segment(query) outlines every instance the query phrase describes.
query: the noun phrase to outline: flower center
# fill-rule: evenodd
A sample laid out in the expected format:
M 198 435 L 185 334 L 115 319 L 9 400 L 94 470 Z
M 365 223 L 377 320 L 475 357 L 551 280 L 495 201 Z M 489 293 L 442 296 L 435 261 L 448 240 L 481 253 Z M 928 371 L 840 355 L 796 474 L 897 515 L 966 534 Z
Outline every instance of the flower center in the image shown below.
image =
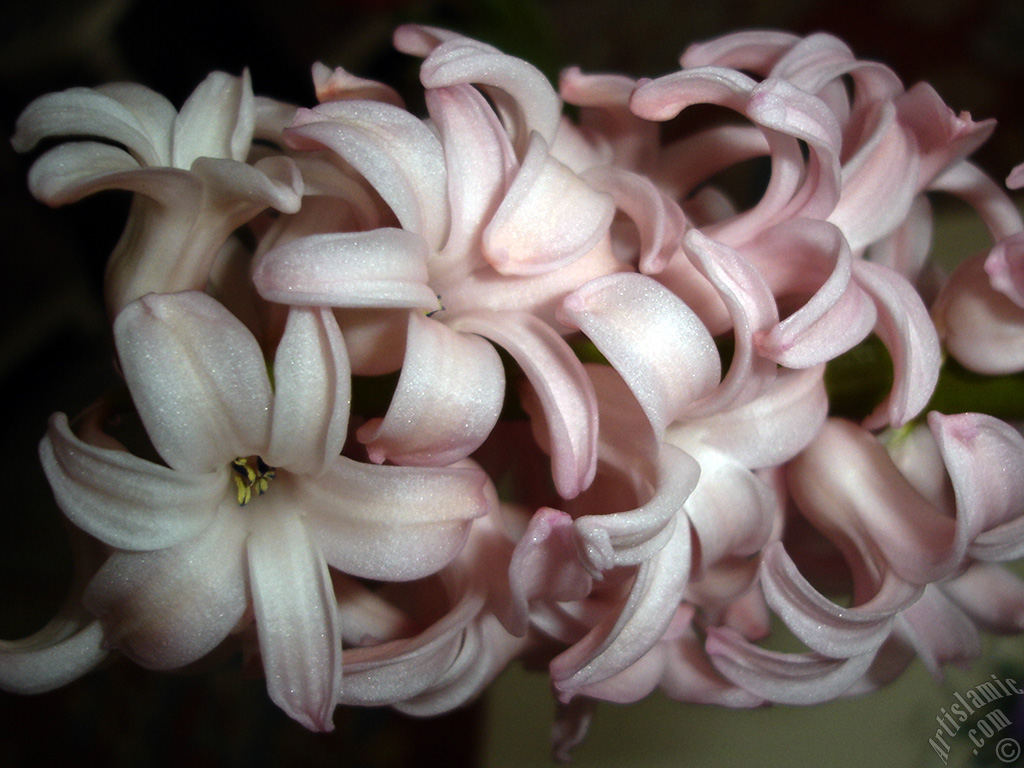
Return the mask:
M 268 465 L 258 456 L 236 458 L 232 463 L 231 468 L 234 473 L 238 505 L 244 506 L 250 502 L 254 495 L 259 496 L 266 492 L 270 482 L 276 476 L 276 469 Z

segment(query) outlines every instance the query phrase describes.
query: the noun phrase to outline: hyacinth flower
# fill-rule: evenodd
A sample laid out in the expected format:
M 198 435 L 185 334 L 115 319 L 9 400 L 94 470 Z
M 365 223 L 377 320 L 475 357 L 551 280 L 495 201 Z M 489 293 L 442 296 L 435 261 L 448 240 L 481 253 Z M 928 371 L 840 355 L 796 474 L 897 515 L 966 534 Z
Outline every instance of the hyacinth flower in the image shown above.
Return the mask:
M 475 451 L 491 431 L 503 403 L 504 379 L 496 352 L 481 336 L 507 349 L 545 400 L 547 423 L 555 437 L 554 470 L 556 484 L 564 497 L 576 496 L 593 478 L 596 412 L 589 383 L 578 360 L 553 325 L 557 301 L 572 288 L 596 276 L 624 269 L 611 250 L 607 232 L 615 206 L 610 197 L 592 188 L 547 151 L 559 127 L 559 101 L 550 86 L 529 64 L 457 35 L 431 52 L 421 67 L 428 107 L 437 133 L 412 114 L 385 102 L 353 100 L 333 101 L 299 113 L 287 136 L 294 147 L 331 150 L 362 174 L 386 202 L 402 227 L 295 239 L 259 255 L 253 277 L 262 296 L 269 301 L 350 309 L 401 310 L 390 326 L 405 332 L 404 365 L 392 406 L 385 418 L 365 424 L 360 434 L 374 460 L 443 465 Z M 508 110 L 499 117 L 472 84 L 480 79 Z M 453 386 L 445 393 L 426 384 L 440 375 Z M 401 29 L 396 40 L 416 30 Z
M 102 641 L 145 666 L 158 669 L 178 668 L 205 656 L 234 632 L 255 621 L 260 656 L 272 699 L 295 719 L 316 730 L 328 730 L 342 689 L 341 626 L 329 568 L 368 579 L 405 580 L 424 577 L 443 567 L 464 546 L 472 521 L 493 508 L 493 492 L 485 475 L 474 467 L 425 469 L 361 464 L 339 455 L 346 436 L 349 402 L 348 366 L 340 330 L 329 311 L 294 308 L 273 358 L 273 389 L 261 351 L 250 332 L 209 295 L 189 292 L 138 299 L 120 314 L 114 328 L 120 361 L 139 415 L 164 465 L 136 457 L 92 422 L 78 436 L 61 413 L 54 416 L 41 446 L 42 462 L 61 508 L 72 523 L 113 550 L 85 588 L 81 601 L 102 628 Z M 17 648 L 0 652 L 0 681 L 21 663 Z
M 147 293 L 205 289 L 217 253 L 233 231 L 267 208 L 288 212 L 298 211 L 303 182 L 293 161 L 281 156 L 266 157 L 250 165 L 247 161 L 255 125 L 255 105 L 248 71 L 238 78 L 216 71 L 200 84 L 178 112 L 162 95 L 140 85 L 122 82 L 92 88 L 74 88 L 37 98 L 20 115 L 12 142 L 18 151 L 28 151 L 44 140 L 63 137 L 77 138 L 48 150 L 34 164 L 29 175 L 29 188 L 38 199 L 52 206 L 64 205 L 103 190 L 118 189 L 134 193 L 125 229 L 108 262 L 105 289 L 108 313 L 112 318 L 131 301 Z
M 844 608 L 820 593 L 803 577 L 780 542 L 766 549 L 762 563 L 762 582 L 766 599 L 792 632 L 811 649 L 810 653 L 790 655 L 760 650 L 726 629 L 709 635 L 708 649 L 722 675 L 774 702 L 813 703 L 848 691 L 862 692 L 872 685 L 863 679 L 878 655 L 907 659 L 906 649 L 914 651 L 935 675 L 943 664 L 970 660 L 980 652 L 978 626 L 990 631 L 1019 632 L 1024 623 L 1024 583 L 990 563 L 1019 558 L 1024 548 L 1024 486 L 1019 468 L 1024 460 L 1024 441 L 1016 430 L 995 418 L 978 414 L 942 415 L 934 412 L 929 418 L 930 434 L 921 426 L 912 437 L 893 435 L 892 441 L 911 440 L 910 448 L 894 447 L 894 458 L 874 436 L 846 421 L 830 420 L 809 448 L 787 467 L 788 486 L 799 509 L 837 547 L 851 570 L 854 605 Z M 837 456 L 843 460 L 844 472 L 833 470 Z

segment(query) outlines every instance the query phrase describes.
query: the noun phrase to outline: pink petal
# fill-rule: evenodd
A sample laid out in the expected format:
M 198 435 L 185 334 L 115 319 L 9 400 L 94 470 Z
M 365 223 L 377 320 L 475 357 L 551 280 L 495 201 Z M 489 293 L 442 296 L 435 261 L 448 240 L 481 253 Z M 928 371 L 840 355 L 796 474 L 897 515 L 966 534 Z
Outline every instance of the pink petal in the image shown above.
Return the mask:
M 594 248 L 606 234 L 616 208 L 611 197 L 592 188 L 582 179 L 548 153 L 548 146 L 540 134 L 533 132 L 521 166 L 492 220 L 483 231 L 483 252 L 486 259 L 499 273 L 507 275 L 531 275 L 555 270 L 576 260 Z
M 827 219 L 839 227 L 855 252 L 890 234 L 904 221 L 921 186 L 919 182 L 920 160 L 916 146 L 896 119 L 895 107 L 885 103 L 875 116 L 876 124 L 870 127 L 869 138 L 858 147 L 856 153 L 843 164 L 842 192 L 838 203 Z
M 984 256 L 978 256 L 962 263 L 949 278 L 933 307 L 936 328 L 942 337 L 944 346 L 957 361 L 970 370 L 990 376 L 1015 373 L 1024 370 L 1024 310 L 1003 294 L 994 289 L 984 269 Z
M 901 426 L 921 412 L 930 399 L 937 381 L 941 364 L 941 350 L 935 328 L 918 293 L 904 277 L 884 267 L 858 259 L 853 265 L 854 279 L 871 297 L 877 307 L 879 320 L 876 332 L 889 349 L 894 368 L 894 381 L 892 390 L 886 399 L 866 421 L 869 426 L 877 427 L 887 423 L 895 427 Z
M 494 491 L 486 475 L 479 469 L 470 467 L 430 468 L 383 466 L 358 463 L 339 456 L 320 476 L 299 478 L 288 491 L 297 511 L 303 515 L 329 565 L 351 575 L 380 580 L 402 581 L 420 578 L 436 572 L 457 555 L 465 543 L 473 520 L 486 514 L 495 506 Z
M 141 665 L 155 669 L 174 669 L 200 659 L 219 645 L 238 624 L 247 606 L 246 571 L 244 549 L 248 528 L 244 515 L 232 497 L 223 503 L 212 524 L 197 538 L 174 547 L 152 552 L 116 552 L 109 558 L 86 589 L 82 603 L 103 623 L 106 644 L 117 648 Z
M 389 459 L 392 463 L 426 466 L 446 466 L 467 457 L 482 444 L 498 419 L 504 399 L 505 378 L 501 360 L 492 346 L 483 339 L 451 330 L 443 324 L 411 312 L 404 361 L 393 399 L 383 420 L 372 419 L 359 429 L 357 436 L 366 445 L 370 458 L 377 464 Z
M 423 237 L 432 250 L 439 250 L 448 232 L 449 216 L 446 189 L 446 171 L 442 149 L 436 135 L 421 121 L 403 109 L 381 102 L 359 101 L 337 101 L 323 104 L 311 110 L 300 109 L 288 134 L 289 143 L 296 149 L 330 149 L 361 173 L 391 208 L 404 228 Z
M 699 465 L 699 479 L 684 503 L 686 515 L 694 529 L 699 545 L 699 573 L 703 572 L 721 559 L 729 557 L 745 557 L 758 553 L 767 542 L 772 531 L 777 512 L 778 502 L 770 487 L 761 479 L 726 454 L 701 446 L 694 446 L 690 453 Z
M 804 705 L 820 703 L 840 696 L 865 674 L 875 655 L 870 653 L 843 659 L 834 659 L 815 654 L 788 654 L 764 650 L 748 643 L 733 630 L 712 627 L 708 629 L 707 649 L 717 670 L 735 684 L 761 698 L 778 703 Z
M 248 547 L 249 576 L 261 658 L 271 699 L 290 716 L 311 730 L 333 731 L 333 711 L 338 701 L 342 682 L 340 623 L 327 565 L 299 516 L 278 507 L 256 507 Z
M 774 31 L 751 30 L 727 34 L 708 41 L 692 44 L 686 50 L 681 59 L 682 67 L 687 68 L 714 65 L 751 71 L 765 75 L 781 56 L 801 40 L 798 36 L 788 32 Z
M 184 472 L 208 472 L 239 457 L 259 453 L 267 448 L 270 415 L 271 391 L 261 351 L 251 333 L 221 305 L 206 294 L 193 292 L 167 295 L 151 294 L 129 305 L 115 320 L 114 333 L 121 365 L 138 412 L 157 451 L 172 468 Z
M 757 339 L 757 348 L 760 354 L 790 368 L 806 368 L 826 362 L 854 347 L 870 333 L 877 319 L 877 312 L 870 298 L 851 278 L 853 259 L 850 248 L 841 232 L 831 224 L 807 219 L 800 219 L 775 227 L 757 242 L 758 257 L 771 264 L 773 256 L 782 256 L 793 265 L 789 268 L 804 272 L 794 280 L 806 281 L 823 272 L 827 275 L 808 300 L 794 312 Z M 801 286 L 793 285 L 790 289 L 799 291 Z
M 681 447 L 698 443 L 723 451 L 748 468 L 755 469 L 777 466 L 790 460 L 812 441 L 827 416 L 828 400 L 824 384 L 824 366 L 797 371 L 783 370 L 762 395 L 740 406 L 701 417 L 688 418 L 671 427 L 666 434 L 666 440 Z
M 253 281 L 261 295 L 268 300 L 284 304 L 340 307 L 399 308 L 434 310 L 438 308 L 437 297 L 427 284 L 426 260 L 429 250 L 421 237 L 404 230 L 384 228 L 366 232 L 318 234 L 297 239 L 270 250 L 257 259 L 253 268 Z
M 349 366 L 343 338 L 333 314 L 327 309 L 298 307 L 290 309 L 286 326 L 274 358 L 274 389 L 269 448 L 263 458 L 272 466 L 280 466 L 301 474 L 317 474 L 340 453 L 346 439 L 351 391 Z
M 685 520 L 675 521 L 698 482 L 700 467 L 691 457 L 672 446 L 663 444 L 657 474 L 652 483 L 655 491 L 648 501 L 635 509 L 607 514 L 584 515 L 576 519 L 575 524 L 579 553 L 588 569 L 596 576 L 617 566 L 639 565 L 647 561 L 665 546 L 676 525 L 686 525 Z
M 384 102 L 400 108 L 404 108 L 404 102 L 401 96 L 392 88 L 384 83 L 359 77 L 340 67 L 330 68 L 319 62 L 314 62 L 312 69 L 312 77 L 318 103 L 346 99 L 363 99 Z
M 582 330 L 626 381 L 642 406 L 656 433 L 660 434 L 693 403 L 715 388 L 721 375 L 721 363 L 713 340 L 698 317 L 666 288 L 647 276 L 626 273 L 595 279 L 565 298 L 558 319 L 564 324 Z
M 468 84 L 428 90 L 426 96 L 428 108 L 441 136 L 448 172 L 448 188 L 452 219 L 451 230 L 438 266 L 442 268 L 450 262 L 456 267 L 459 260 L 471 262 L 469 266 L 476 266 L 476 251 L 480 250 L 482 233 L 501 203 L 518 164 L 511 143 L 493 111 L 481 94 Z
M 761 582 L 767 602 L 797 637 L 812 650 L 832 658 L 846 658 L 876 651 L 890 634 L 896 614 L 918 599 L 923 591 L 923 587 L 913 585 L 894 577 L 887 576 L 878 590 L 868 601 L 851 607 L 838 606 L 814 588 L 799 572 L 780 542 L 775 542 L 765 550 L 761 568 Z
M 525 532 L 516 545 L 509 567 L 508 577 L 514 610 L 514 621 L 509 631 L 518 636 L 524 636 L 528 628 L 530 602 L 539 599 L 563 602 L 584 599 L 590 591 L 593 582 L 579 561 L 574 541 L 572 518 L 564 512 L 548 508 L 541 508 L 532 516 Z
M 717 389 L 690 409 L 690 415 L 713 413 L 751 400 L 767 388 L 775 378 L 776 366 L 774 362 L 754 353 L 754 340 L 778 322 L 778 311 L 770 290 L 761 274 L 750 263 L 734 250 L 705 236 L 695 229 L 690 229 L 684 239 L 684 248 L 694 264 L 719 292 L 728 309 L 734 325 L 735 352 L 727 374 Z
M 960 575 L 943 583 L 940 588 L 948 598 L 986 632 L 1001 634 L 1018 634 L 1024 630 L 1024 582 L 1005 568 L 987 563 L 973 563 Z
M 1011 189 L 1018 189 L 1024 186 L 1024 162 L 1012 169 L 1005 182 L 1007 187 Z
M 561 102 L 547 78 L 536 68 L 524 60 L 505 54 L 489 45 L 467 38 L 457 38 L 443 42 L 428 55 L 421 68 L 421 81 L 426 89 L 431 89 L 469 83 L 481 85 L 494 103 L 518 151 L 523 152 L 531 132 L 537 132 L 548 146 L 553 142 L 561 116 Z
M 40 444 L 40 459 L 58 504 L 71 522 L 84 531 L 113 547 L 131 550 L 151 550 L 174 546 L 199 535 L 209 526 L 228 481 L 224 472 L 187 475 L 144 460 L 124 451 L 95 446 L 80 439 L 71 431 L 64 413 L 51 416 L 48 432 Z
M 592 385 L 583 367 L 566 342 L 549 326 L 531 315 L 509 312 L 473 312 L 460 315 L 448 323 L 453 329 L 481 335 L 506 349 L 520 367 L 539 396 L 549 433 L 555 486 L 562 498 L 574 498 L 592 482 L 596 470 L 597 448 L 597 404 Z
M 989 275 L 992 287 L 1007 297 L 1019 307 L 1024 308 L 1024 232 L 998 241 L 985 259 L 985 271 Z
M 988 560 L 1001 560 L 1019 557 L 1024 551 L 1024 472 L 1024 437 L 1013 427 L 993 417 L 981 414 L 963 414 L 947 416 L 932 411 L 928 421 L 956 493 L 957 525 L 955 549 L 958 554 L 968 550 L 973 557 Z
M 897 619 L 897 632 L 918 654 L 926 667 L 936 679 L 941 678 L 941 667 L 950 663 L 963 665 L 980 657 L 982 650 L 980 635 L 972 621 L 934 585 L 927 585 L 924 596 L 900 613 Z
M 633 220 L 639 232 L 640 247 L 637 262 L 640 271 L 645 274 L 656 274 L 664 269 L 672 258 L 680 252 L 682 235 L 686 226 L 685 217 L 677 204 L 662 193 L 647 177 L 611 166 L 598 166 L 587 171 L 583 178 L 595 189 L 612 195 L 619 210 Z
M 660 640 L 672 620 L 689 580 L 691 557 L 691 541 L 689 528 L 684 518 L 675 518 L 674 531 L 664 546 L 640 565 L 626 601 L 619 612 L 613 611 L 584 638 L 551 662 L 550 673 L 560 699 L 568 701 L 582 688 L 608 679 L 640 659 Z

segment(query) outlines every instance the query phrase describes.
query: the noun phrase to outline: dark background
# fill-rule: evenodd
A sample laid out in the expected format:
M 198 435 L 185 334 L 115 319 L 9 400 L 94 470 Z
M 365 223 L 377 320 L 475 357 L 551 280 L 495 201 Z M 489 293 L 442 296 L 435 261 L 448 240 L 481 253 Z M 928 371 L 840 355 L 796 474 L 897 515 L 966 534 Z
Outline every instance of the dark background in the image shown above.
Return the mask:
M 542 0 L 294 0 L 287 5 L 271 0 L 177 0 L 8 0 L 0 11 L 0 134 L 10 137 L 17 115 L 33 97 L 66 87 L 120 80 L 142 81 L 179 105 L 210 70 L 252 71 L 255 92 L 310 106 L 314 101 L 308 68 L 316 60 L 394 84 L 415 103 L 417 62 L 390 50 L 390 32 L 399 22 L 418 21 L 455 29 L 527 59 L 555 78 L 562 67 L 575 63 L 587 70 L 654 76 L 673 70 L 685 45 L 737 29 L 754 27 L 833 32 L 847 41 L 858 55 L 891 65 L 907 84 L 929 80 L 954 109 L 1001 120 L 995 138 L 975 157 L 999 180 L 1024 158 L 1024 2 L 943 0 L 832 2 L 809 0 L 672 1 Z M 127 200 L 116 194 L 102 195 L 54 212 L 34 201 L 24 189 L 30 158 L 18 156 L 0 139 L 0 256 L 4 288 L 0 309 L 0 462 L 4 483 L 0 499 L 0 638 L 16 638 L 36 630 L 54 613 L 66 589 L 70 568 L 66 536 L 34 453 L 51 411 L 77 412 L 103 392 L 113 377 L 111 348 L 99 298 L 103 263 L 121 230 Z M 89 763 L 108 766 L 337 765 L 349 766 L 472 765 L 481 707 L 424 723 L 376 710 L 338 711 L 336 733 L 328 737 L 306 733 L 269 703 L 261 680 L 243 679 L 238 662 L 229 661 L 202 675 L 157 675 L 120 660 L 57 692 L 31 698 L 0 694 L 0 767 Z

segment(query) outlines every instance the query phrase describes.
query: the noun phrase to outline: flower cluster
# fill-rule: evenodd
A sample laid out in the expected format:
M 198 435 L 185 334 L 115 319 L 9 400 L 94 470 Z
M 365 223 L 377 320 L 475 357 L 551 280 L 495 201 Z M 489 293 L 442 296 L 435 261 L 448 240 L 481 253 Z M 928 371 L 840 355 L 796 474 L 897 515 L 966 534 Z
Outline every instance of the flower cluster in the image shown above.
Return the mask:
M 118 84 L 46 95 L 26 107 L 13 141 L 20 151 L 48 142 L 28 180 L 38 199 L 57 206 L 109 188 L 133 193 L 126 229 L 106 268 L 106 299 L 127 399 L 105 397 L 73 422 L 56 413 L 41 444 L 41 459 L 58 504 L 80 535 L 76 583 L 66 609 L 36 636 L 0 643 L 0 688 L 45 691 L 81 676 L 116 650 L 150 669 L 180 668 L 231 642 L 265 673 L 271 699 L 307 728 L 330 730 L 336 704 L 389 705 L 420 716 L 447 711 L 475 697 L 515 658 L 548 671 L 560 705 L 555 747 L 562 756 L 584 735 L 594 700 L 633 701 L 658 688 L 677 700 L 748 708 L 771 702 L 807 704 L 867 692 L 892 680 L 916 657 L 933 671 L 980 654 L 980 631 L 1024 632 L 1024 584 L 997 563 L 1024 556 L 1024 437 L 996 416 L 930 407 L 950 370 L 1005 377 L 1024 371 L 1024 223 L 1006 192 L 967 159 L 995 127 L 952 112 L 927 84 L 907 88 L 886 66 L 860 60 L 829 34 L 739 33 L 688 48 L 677 71 L 650 81 L 567 69 L 557 92 L 537 69 L 488 45 L 441 29 L 405 25 L 393 37 L 399 51 L 418 57 L 428 117 L 414 115 L 390 86 L 317 64 L 312 72 L 319 104 L 309 110 L 254 96 L 248 75 L 210 74 L 179 111 L 145 86 Z M 931 259 L 931 195 L 954 195 L 978 211 L 994 244 L 947 277 Z M 803 652 L 779 651 L 778 635 L 799 639 Z M 874 369 L 888 366 L 892 375 L 879 390 Z

